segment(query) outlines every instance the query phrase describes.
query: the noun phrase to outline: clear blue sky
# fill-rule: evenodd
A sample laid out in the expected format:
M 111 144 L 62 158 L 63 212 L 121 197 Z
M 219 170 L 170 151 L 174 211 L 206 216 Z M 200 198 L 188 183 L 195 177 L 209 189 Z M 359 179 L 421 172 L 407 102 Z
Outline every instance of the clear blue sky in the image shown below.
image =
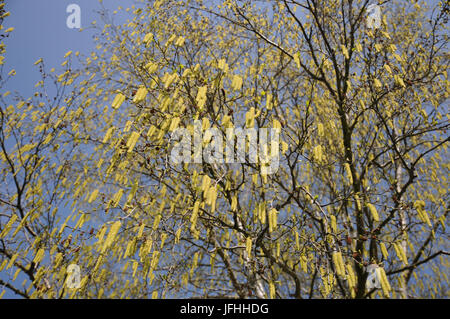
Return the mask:
M 92 30 L 86 29 L 81 32 L 77 29 L 69 29 L 66 25 L 66 20 L 69 15 L 65 10 L 69 4 L 78 4 L 81 9 L 81 27 L 86 28 L 90 26 L 92 21 L 99 19 L 95 11 L 101 8 L 98 0 L 15 0 L 6 2 L 5 9 L 12 14 L 3 21 L 6 28 L 12 27 L 16 28 L 5 42 L 7 49 L 5 67 L 6 72 L 14 68 L 18 74 L 6 85 L 9 90 L 18 92 L 27 97 L 34 92 L 34 85 L 39 79 L 38 68 L 32 65 L 39 58 L 43 57 L 48 71 L 54 66 L 57 71 L 62 62 L 64 54 L 70 50 L 88 54 L 93 48 Z M 127 8 L 134 2 L 131 0 L 104 0 L 103 5 L 109 9 L 115 9 L 120 5 Z

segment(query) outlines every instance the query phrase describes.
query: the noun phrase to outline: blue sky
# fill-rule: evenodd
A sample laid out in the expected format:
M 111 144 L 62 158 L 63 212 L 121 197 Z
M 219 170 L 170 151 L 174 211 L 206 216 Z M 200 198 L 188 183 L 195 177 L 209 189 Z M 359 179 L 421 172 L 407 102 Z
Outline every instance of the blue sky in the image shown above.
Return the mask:
M 48 70 L 54 66 L 57 71 L 62 62 L 64 54 L 70 50 L 88 54 L 93 48 L 92 31 L 88 28 L 94 20 L 99 19 L 95 11 L 101 8 L 98 0 L 15 0 L 6 2 L 5 9 L 12 14 L 4 20 L 5 28 L 14 27 L 15 29 L 5 41 L 7 48 L 5 67 L 6 72 L 14 68 L 18 74 L 8 82 L 7 88 L 12 91 L 17 91 L 28 98 L 34 91 L 34 85 L 39 79 L 38 68 L 33 66 L 34 62 L 39 58 L 43 58 Z M 81 27 L 86 29 L 81 32 L 77 29 L 69 29 L 65 23 L 70 13 L 66 13 L 66 9 L 69 4 L 78 4 L 81 9 Z M 106 8 L 111 9 L 116 8 L 120 5 L 124 7 L 130 6 L 133 2 L 132 0 L 104 0 L 103 3 Z

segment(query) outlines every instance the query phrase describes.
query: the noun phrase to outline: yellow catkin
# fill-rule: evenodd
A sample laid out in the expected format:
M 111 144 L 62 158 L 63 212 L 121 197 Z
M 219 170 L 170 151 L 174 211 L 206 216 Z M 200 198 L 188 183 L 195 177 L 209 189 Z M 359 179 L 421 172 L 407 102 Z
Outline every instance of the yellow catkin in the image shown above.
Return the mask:
M 258 211 L 258 217 L 263 225 L 264 224 L 266 223 L 266 207 L 265 202 L 261 202 L 263 203 L 260 203 Z
M 272 208 L 269 212 L 269 232 L 271 232 L 275 230 L 277 226 L 277 213 L 278 213 L 276 209 L 274 208 Z
M 202 117 L 202 129 L 203 131 L 208 129 L 208 127 L 209 129 L 211 125 L 208 118 L 204 117 L 203 119 Z
M 126 146 L 128 148 L 127 152 L 132 152 L 140 136 L 141 135 L 137 132 L 132 132 L 129 139 L 128 140 Z
M 424 219 L 423 211 L 421 209 L 417 209 L 418 216 L 421 221 L 424 222 L 425 222 L 425 217 Z
M 108 141 L 111 137 L 114 130 L 114 127 L 110 127 L 107 131 L 102 142 L 103 143 L 107 143 Z
M 175 43 L 176 46 L 183 46 L 184 42 L 185 42 L 185 38 L 181 36 L 180 35 Z
M 333 264 L 335 265 L 336 271 L 339 275 L 340 273 L 340 268 L 339 264 L 337 260 L 337 252 L 334 252 L 332 255 Z
M 123 189 L 120 189 L 114 196 L 112 202 L 112 207 L 116 207 L 119 203 L 122 197 L 123 193 Z
M 217 197 L 217 192 L 216 187 L 217 186 L 213 185 L 210 187 L 209 188 L 207 192 L 206 201 L 207 206 L 208 205 L 210 205 L 211 209 L 211 212 L 214 213 L 215 209 L 215 205 Z
M 345 275 L 345 269 L 342 257 L 342 254 L 339 252 L 334 252 L 332 256 L 333 261 L 335 265 L 336 271 L 336 272 L 339 276 L 344 277 Z
M 176 73 L 172 73 L 174 74 L 168 75 L 165 79 L 164 84 L 164 88 L 167 89 L 177 80 L 178 76 Z M 170 99 L 170 98 L 166 100 L 163 100 L 167 102 L 165 103 L 169 103 Z M 163 107 L 162 108 L 163 110 Z
M 41 249 L 39 249 L 34 258 L 33 261 L 36 265 L 38 263 L 44 258 L 45 252 L 45 251 L 42 247 Z
M 330 216 L 331 222 L 331 228 L 334 233 L 338 232 L 337 231 L 337 226 L 336 217 L 333 215 Z
M 416 210 L 420 219 L 431 227 L 432 226 L 428 215 L 426 211 L 424 210 L 425 204 L 426 203 L 422 200 L 416 200 L 414 203 L 414 207 Z
M 142 223 L 139 228 L 138 230 L 137 237 L 138 238 L 142 237 L 145 226 L 145 225 L 146 224 Z
M 270 282 L 269 285 L 270 299 L 274 299 L 276 295 L 276 293 L 275 286 L 273 282 Z
M 355 192 L 354 197 L 356 204 L 356 206 L 359 212 L 360 210 L 361 212 L 361 202 L 358 194 L 356 193 Z
M 338 261 L 339 261 L 342 274 L 342 277 L 345 277 L 345 264 L 343 259 L 342 254 L 343 253 L 339 252 Z
M 181 232 L 182 230 L 183 229 L 179 228 L 176 233 L 175 236 L 175 244 L 178 244 L 181 236 Z
M 132 270 L 133 270 L 132 277 L 134 278 L 139 264 L 138 263 L 137 261 L 133 261 Z
M 322 123 L 318 123 L 317 126 L 317 131 L 319 136 L 322 137 L 324 136 L 324 128 Z
M 207 85 L 199 88 L 197 93 L 196 100 L 197 104 L 199 109 L 202 110 L 206 102 Z
M 97 197 L 99 190 L 97 189 L 95 189 L 91 194 L 89 198 L 88 203 L 92 203 Z
M 154 36 L 153 33 L 147 33 L 144 38 L 143 42 L 146 43 L 153 41 Z
M 302 270 L 306 273 L 308 272 L 308 267 L 307 269 L 308 261 L 306 255 L 301 255 L 300 258 L 300 265 Z
M 423 219 L 424 222 L 428 224 L 427 225 L 431 227 L 432 225 L 427 212 L 425 210 L 421 210 L 422 215 Z
M 112 225 L 105 241 L 103 245 L 102 252 L 104 252 L 107 248 L 111 246 L 121 226 L 121 222 L 119 220 L 112 224 Z
M 384 243 L 380 243 L 380 247 L 382 254 L 385 260 L 386 259 L 387 259 L 389 255 L 386 247 Z
M 234 90 L 240 90 L 242 87 L 243 80 L 242 79 L 239 75 L 234 75 L 231 86 L 233 89 Z
M 246 240 L 246 251 L 248 256 L 250 257 L 252 248 L 252 240 L 249 236 Z
M 195 230 L 197 220 L 198 216 L 198 205 L 197 204 L 198 202 L 198 200 L 194 206 L 194 207 L 190 220 L 191 224 L 191 230 Z M 195 206 L 197 206 L 197 207 L 196 209 Z
M 192 215 L 193 213 L 193 215 L 198 213 L 200 205 L 200 201 L 198 199 L 194 204 Z
M 133 102 L 136 103 L 142 102 L 146 97 L 148 92 L 146 88 L 144 87 L 142 87 L 138 89 L 133 99 Z
M 300 245 L 299 236 L 297 231 L 295 231 L 295 241 L 296 249 L 299 250 L 300 250 Z
M 393 243 L 392 245 L 396 253 L 400 260 L 401 260 L 400 255 L 401 257 L 400 251 L 399 253 L 397 243 Z
M 133 247 L 135 243 L 134 239 L 130 241 L 129 241 L 126 248 L 125 252 L 123 256 L 123 260 L 124 259 L 131 255 L 132 247 Z
M 249 111 L 245 114 L 245 124 L 247 128 L 253 128 L 254 126 L 255 112 L 255 108 L 253 107 L 251 107 Z
M 367 203 L 367 207 L 368 207 L 374 220 L 374 221 L 378 222 L 379 220 L 379 216 L 377 211 L 374 205 L 370 203 Z
M 204 191 L 204 196 L 206 199 L 206 192 L 209 188 L 211 180 L 208 175 L 203 175 L 201 189 L 203 193 Z
M 313 150 L 313 154 L 315 159 L 319 162 L 321 162 L 323 158 L 323 154 L 322 147 L 321 145 L 317 145 Z
M 354 273 L 353 268 L 350 263 L 346 265 L 347 271 L 348 277 L 347 275 L 349 287 L 354 288 L 352 287 L 356 287 L 356 278 Z
M 180 118 L 178 117 L 174 117 L 171 122 L 170 126 L 169 127 L 169 131 L 171 131 L 171 132 L 176 130 L 177 129 L 180 122 Z
M 349 184 L 352 184 L 353 182 L 352 174 L 351 172 L 350 165 L 347 163 L 344 164 L 344 165 L 348 181 L 349 181 Z
M 394 79 L 395 83 L 403 87 L 405 87 L 404 81 L 403 80 L 400 76 L 396 75 L 394 75 Z
M 147 71 L 147 72 L 152 73 L 153 73 L 158 69 L 158 65 L 155 63 L 150 62 L 146 64 L 145 67 Z
M 272 99 L 273 99 L 273 95 L 269 93 L 268 93 L 266 97 L 266 108 L 269 110 L 271 110 L 273 106 Z
M 237 197 L 235 196 L 233 196 L 231 202 L 231 209 L 232 211 L 236 211 L 237 207 Z
M 389 292 L 391 291 L 391 287 L 389 283 L 385 272 L 383 268 L 382 267 L 378 267 L 376 270 L 378 279 L 379 279 L 383 292 L 386 297 L 388 297 L 390 296 Z
M 121 93 L 118 93 L 115 97 L 112 103 L 112 108 L 116 109 L 120 107 L 125 100 L 125 96 Z
M 298 69 L 299 68 L 301 67 L 300 59 L 300 55 L 301 54 L 297 53 L 295 54 L 294 54 L 293 58 L 295 63 Z
M 228 64 L 227 64 L 225 59 L 221 59 L 220 61 L 219 59 L 218 68 L 221 70 L 225 73 L 227 73 L 229 69 Z
M 228 128 L 232 127 L 231 118 L 229 115 L 224 115 L 222 119 L 222 126 L 226 128 Z
M 381 82 L 377 79 L 374 79 L 373 83 L 375 88 L 381 88 L 382 86 Z
M 12 224 L 17 220 L 18 216 L 14 214 L 10 219 L 8 222 L 4 227 L 4 228 L 0 234 L 0 238 L 3 238 L 11 229 Z
M 392 72 L 392 71 L 388 64 L 384 64 L 384 66 L 383 66 L 386 71 L 391 74 Z
M 272 126 L 276 129 L 277 128 L 281 129 L 281 123 L 276 119 L 274 119 L 273 122 Z
M 402 261 L 406 264 L 408 264 L 407 258 L 403 248 L 401 244 L 399 243 L 394 243 L 393 245 L 397 255 L 400 261 Z
M 349 59 L 349 53 L 347 48 L 343 45 L 341 45 L 341 49 L 343 54 L 346 59 Z

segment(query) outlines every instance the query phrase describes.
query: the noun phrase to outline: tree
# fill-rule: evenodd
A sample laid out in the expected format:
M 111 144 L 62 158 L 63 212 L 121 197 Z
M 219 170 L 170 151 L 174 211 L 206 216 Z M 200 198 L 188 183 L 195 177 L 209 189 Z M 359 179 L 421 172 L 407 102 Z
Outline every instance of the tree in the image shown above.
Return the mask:
M 82 61 L 83 68 L 67 73 L 72 94 L 66 101 L 67 107 L 79 105 L 67 118 L 67 126 L 62 127 L 59 138 L 67 143 L 58 150 L 38 150 L 64 155 L 72 143 L 75 149 L 67 159 L 64 183 L 53 188 L 74 208 L 63 221 L 52 221 L 45 237 L 42 228 L 31 228 L 39 239 L 33 250 L 16 249 L 21 259 L 39 259 L 45 272 L 33 269 L 35 286 L 26 297 L 187 297 L 302 298 L 447 297 L 447 237 L 445 233 L 448 209 L 447 181 L 448 77 L 447 29 L 448 3 L 442 1 L 431 8 L 420 2 L 386 1 L 381 6 L 382 17 L 380 28 L 366 26 L 368 1 L 285 1 L 250 1 L 142 1 L 138 6 L 100 14 L 102 24 L 93 23 L 98 30 L 96 50 Z M 205 148 L 211 142 L 206 129 L 215 128 L 225 136 L 227 128 L 278 128 L 281 132 L 279 167 L 273 174 L 264 174 L 262 160 L 219 163 L 195 160 L 195 152 L 188 163 L 174 163 L 170 156 L 175 144 L 174 132 L 180 127 L 195 135 L 197 120 L 201 123 Z M 9 209 L 1 225 L 2 239 L 10 248 L 20 244 L 10 233 L 19 227 L 31 227 L 15 205 Z M 81 287 L 73 291 L 64 287 L 65 271 L 70 262 L 82 267 Z M 4 178 L 14 179 L 6 146 L 1 164 Z M 30 170 L 50 184 L 58 179 L 46 168 Z M 125 25 L 114 24 L 114 15 L 124 10 L 131 18 Z M 366 285 L 370 269 L 374 268 L 379 285 Z M 36 220 L 46 220 L 44 210 L 32 210 Z M 2 125 L 8 140 L 17 126 Z M 39 193 L 42 208 L 54 203 Z M 36 131 L 33 124 L 23 128 L 29 134 Z M 38 181 L 29 192 L 45 188 Z M 12 257 L 2 254 L 5 265 Z M 49 256 L 48 260 L 40 258 L 43 250 Z M 38 289 L 46 279 L 46 289 Z M 7 288 L 16 289 L 9 281 Z
M 57 286 L 57 282 L 64 282 L 67 275 L 65 271 L 66 265 L 79 248 L 71 244 L 72 239 L 76 241 L 88 240 L 90 235 L 66 227 L 67 211 L 64 207 L 70 204 L 70 190 L 76 180 L 70 179 L 71 166 L 73 162 L 83 162 L 83 154 L 79 147 L 84 144 L 81 135 L 74 132 L 86 117 L 82 117 L 83 109 L 74 102 L 80 93 L 68 87 L 76 82 L 77 75 L 71 71 L 70 52 L 65 56 L 64 69 L 58 76 L 53 67 L 49 72 L 43 60 L 39 59 L 33 64 L 38 70 L 41 78 L 36 84 L 36 91 L 31 98 L 25 98 L 18 92 L 5 91 L 7 81 L 16 74 L 15 70 L 5 70 L 4 57 L 6 46 L 2 41 L 0 63 L 1 67 L 0 82 L 2 93 L 0 100 L 0 178 L 2 186 L 0 190 L 0 282 L 2 289 L 1 296 L 6 292 L 5 288 L 24 298 L 39 297 L 44 294 L 49 297 L 57 297 L 64 293 L 64 285 Z M 0 8 L 2 40 L 14 32 L 14 28 L 4 28 L 3 19 L 9 15 L 1 1 Z

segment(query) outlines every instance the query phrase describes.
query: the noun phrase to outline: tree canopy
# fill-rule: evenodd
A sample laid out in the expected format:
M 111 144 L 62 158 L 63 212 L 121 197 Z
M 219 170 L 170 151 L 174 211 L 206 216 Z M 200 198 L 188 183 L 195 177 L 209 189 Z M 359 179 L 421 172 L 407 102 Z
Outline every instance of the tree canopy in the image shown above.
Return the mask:
M 174 297 L 289 298 L 448 298 L 448 148 L 450 119 L 448 112 L 448 24 L 449 2 L 438 2 L 389 0 L 379 4 L 381 12 L 379 27 L 368 24 L 369 0 L 307 1 L 213 1 L 191 0 L 141 1 L 133 7 L 101 12 L 91 27 L 96 29 L 95 48 L 89 56 L 69 51 L 60 70 L 47 70 L 48 61 L 36 60 L 41 76 L 33 97 L 23 97 L 17 92 L 0 91 L 0 286 L 26 298 L 170 298 Z M 195 123 L 200 123 L 201 144 L 206 148 L 211 139 L 208 129 L 214 128 L 225 136 L 228 128 L 276 128 L 280 133 L 278 170 L 264 174 L 262 160 L 213 163 L 195 160 L 193 151 L 187 163 L 174 163 L 170 156 L 174 146 L 174 133 L 179 127 L 194 135 Z M 75 263 L 81 270 L 80 288 L 68 287 L 68 267 Z M 1 38 L 15 31 L 3 28 L 7 13 L 1 3 Z M 2 86 L 15 72 L 3 69 L 4 56 L 0 56 Z M 129 17 L 125 24 L 115 24 L 117 14 Z

